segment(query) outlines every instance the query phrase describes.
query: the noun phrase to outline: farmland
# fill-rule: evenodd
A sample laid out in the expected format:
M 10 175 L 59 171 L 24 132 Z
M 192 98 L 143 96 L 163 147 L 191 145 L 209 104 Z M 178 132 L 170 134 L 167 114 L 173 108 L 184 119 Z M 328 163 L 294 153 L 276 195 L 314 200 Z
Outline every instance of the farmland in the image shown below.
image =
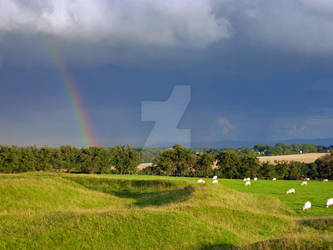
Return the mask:
M 310 181 L 309 186 L 300 187 L 300 181 L 285 181 L 279 180 L 275 182 L 260 180 L 252 183 L 251 187 L 245 187 L 243 180 L 232 180 L 222 179 L 216 186 L 207 178 L 205 184 L 196 184 L 198 178 L 125 175 L 85 175 L 42 173 L 0 174 L 0 248 L 21 248 L 35 249 L 44 247 L 70 249 L 76 248 L 91 249 L 140 249 L 144 248 L 165 249 L 211 249 L 245 247 L 250 248 L 267 247 L 272 248 L 309 246 L 329 248 L 333 238 L 333 208 L 324 208 L 326 198 L 333 197 L 333 182 Z M 306 200 L 313 201 L 313 209 L 304 212 L 299 210 Z M 296 190 L 295 196 L 286 196 L 285 191 L 293 186 Z
M 317 159 L 328 154 L 329 153 L 307 153 L 305 154 L 296 154 L 286 155 L 268 156 L 264 156 L 258 157 L 258 158 L 261 163 L 266 162 L 273 164 L 276 162 L 274 161 L 289 161 L 287 162 L 294 161 L 306 163 L 313 163 Z

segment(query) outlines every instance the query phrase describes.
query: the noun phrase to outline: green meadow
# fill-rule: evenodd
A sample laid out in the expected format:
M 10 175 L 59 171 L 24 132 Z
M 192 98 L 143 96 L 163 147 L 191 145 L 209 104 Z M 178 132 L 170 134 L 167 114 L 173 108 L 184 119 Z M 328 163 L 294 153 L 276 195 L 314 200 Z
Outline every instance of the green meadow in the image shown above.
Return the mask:
M 197 178 L 126 175 L 85 175 L 42 173 L 26 173 L 22 174 L 0 174 L 0 248 L 5 249 L 238 249 L 267 249 L 296 248 L 303 249 L 314 248 L 333 249 L 333 207 L 327 209 L 325 205 L 327 198 L 333 198 L 333 182 L 309 181 L 307 186 L 300 186 L 301 181 L 253 181 L 251 186 L 245 188 L 243 180 L 232 180 L 220 179 L 218 184 L 212 184 L 211 179 L 207 179 L 205 184 L 196 184 Z M 312 202 L 312 208 L 307 211 L 300 210 L 307 199 Z M 287 196 L 285 192 L 291 188 L 296 188 L 296 194 Z

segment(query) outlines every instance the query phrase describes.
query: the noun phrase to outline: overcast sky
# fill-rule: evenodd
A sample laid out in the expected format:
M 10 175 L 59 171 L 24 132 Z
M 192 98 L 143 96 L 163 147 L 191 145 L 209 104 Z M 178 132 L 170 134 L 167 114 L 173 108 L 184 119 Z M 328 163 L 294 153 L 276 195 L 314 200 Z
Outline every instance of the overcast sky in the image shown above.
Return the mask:
M 191 99 L 177 128 L 190 129 L 192 146 L 210 146 L 232 141 L 267 142 L 294 139 L 332 138 L 333 124 L 333 70 L 333 1 L 329 0 L 195 0 L 93 0 L 0 0 L 0 144 L 6 144 L 55 146 L 65 144 L 83 146 L 82 136 L 64 85 L 61 73 L 49 47 L 50 39 L 55 44 L 75 81 L 96 137 L 100 145 L 130 144 L 143 147 L 155 123 L 141 120 L 141 101 L 166 101 L 176 85 L 187 85 L 191 87 Z

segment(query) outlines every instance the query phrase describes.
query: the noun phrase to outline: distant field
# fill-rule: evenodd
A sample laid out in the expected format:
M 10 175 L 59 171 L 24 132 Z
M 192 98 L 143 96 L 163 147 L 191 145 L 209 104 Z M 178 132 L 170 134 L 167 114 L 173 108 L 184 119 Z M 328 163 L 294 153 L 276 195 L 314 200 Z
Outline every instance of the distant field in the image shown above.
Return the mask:
M 294 161 L 306 163 L 312 163 L 317 159 L 329 153 L 307 153 L 305 154 L 300 154 L 286 155 L 270 156 L 266 156 L 258 157 L 258 158 L 261 163 L 266 162 L 273 163 L 273 165 L 275 161 Z
M 27 173 L 23 174 L 0 174 L 0 249 L 181 249 L 234 249 L 239 247 L 249 249 L 330 249 L 333 244 L 333 207 L 325 209 L 325 202 L 329 197 L 333 197 L 333 182 L 310 181 L 308 186 L 300 187 L 300 181 L 253 181 L 251 186 L 245 188 L 243 180 L 219 180 L 219 184 L 212 184 L 211 179 L 207 179 L 205 184 L 196 183 L 198 178 L 125 175 L 90 175 L 39 173 Z M 300 209 L 306 200 L 313 202 L 313 209 L 304 212 Z M 296 190 L 296 195 L 286 196 L 285 191 L 293 186 Z
M 136 167 L 140 170 L 144 169 L 153 165 L 152 163 L 142 163 L 140 164 Z

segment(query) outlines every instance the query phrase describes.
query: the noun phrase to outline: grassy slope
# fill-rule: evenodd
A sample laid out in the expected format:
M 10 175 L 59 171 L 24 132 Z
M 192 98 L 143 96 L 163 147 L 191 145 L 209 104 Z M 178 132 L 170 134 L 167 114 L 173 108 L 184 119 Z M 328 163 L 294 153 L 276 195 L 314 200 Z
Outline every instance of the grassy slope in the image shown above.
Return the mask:
M 318 246 L 325 246 L 332 236 L 331 221 L 310 223 L 306 220 L 301 226 L 294 221 L 296 216 L 303 215 L 296 209 L 299 205 L 285 199 L 290 199 L 279 194 L 285 187 L 279 181 L 275 183 L 260 181 L 248 189 L 244 188 L 241 180 L 221 180 L 224 185 L 196 184 L 194 178 L 173 178 L 142 176 L 99 176 L 40 174 L 22 174 L 18 175 L 0 175 L 0 248 L 55 248 L 60 247 L 70 249 L 77 247 L 89 249 L 160 248 L 168 249 L 195 248 L 227 248 L 233 246 L 242 246 L 250 244 L 275 245 L 267 240 L 284 237 L 292 232 L 293 237 L 311 237 L 319 240 Z M 317 212 L 308 211 L 305 215 L 320 215 L 321 207 L 314 207 Z M 322 189 L 321 184 L 329 184 L 332 189 L 332 183 L 318 183 L 318 189 L 313 189 L 312 196 Z M 329 209 L 325 215 L 333 215 L 333 209 Z M 286 241 L 285 245 L 292 244 L 292 241 Z M 302 195 L 296 188 L 297 195 Z

